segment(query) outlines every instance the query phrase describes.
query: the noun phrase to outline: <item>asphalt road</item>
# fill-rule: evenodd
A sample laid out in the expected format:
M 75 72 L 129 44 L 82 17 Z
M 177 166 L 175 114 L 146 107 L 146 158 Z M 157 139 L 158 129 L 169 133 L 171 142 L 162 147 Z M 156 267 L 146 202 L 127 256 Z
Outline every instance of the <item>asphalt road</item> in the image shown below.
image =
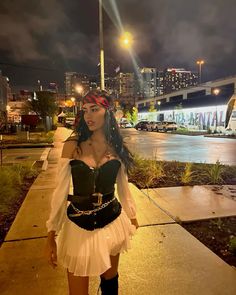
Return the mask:
M 142 131 L 137 131 L 134 129 L 122 129 L 121 132 L 130 150 L 141 155 L 146 158 L 151 158 L 159 160 L 174 160 L 184 162 L 214 163 L 218 160 L 223 164 L 232 165 L 236 165 L 236 139 L 218 138 L 210 138 L 202 136 L 190 136 L 167 133 L 163 133 Z
M 174 160 L 184 162 L 214 163 L 218 160 L 223 164 L 236 165 L 236 139 L 213 138 L 209 138 L 201 136 L 193 136 L 179 135 L 168 133 L 162 133 L 141 131 L 137 131 L 134 129 L 122 129 L 121 131 L 125 141 L 130 149 L 134 152 L 139 154 L 146 158 L 151 158 L 159 160 Z M 45 151 L 45 148 L 27 148 L 23 149 L 3 149 L 3 162 L 8 163 L 13 163 L 11 162 L 19 163 L 23 161 L 34 161 L 39 160 Z M 64 128 L 61 135 L 63 140 L 68 137 L 71 131 Z

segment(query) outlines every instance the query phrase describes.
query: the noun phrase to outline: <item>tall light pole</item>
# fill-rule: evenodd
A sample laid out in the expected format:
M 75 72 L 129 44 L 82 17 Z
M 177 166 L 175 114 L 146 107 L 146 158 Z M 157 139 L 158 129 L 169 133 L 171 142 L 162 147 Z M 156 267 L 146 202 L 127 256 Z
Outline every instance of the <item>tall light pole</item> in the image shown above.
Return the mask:
M 81 103 L 82 105 L 81 99 L 83 92 L 84 89 L 83 88 L 80 84 L 78 84 L 75 86 L 75 90 L 77 93 L 79 105 L 79 109 L 80 111 L 82 106 Z M 77 105 L 76 108 L 76 114 L 78 110 L 77 109 Z
M 103 14 L 102 16 L 103 11 L 102 4 L 102 0 L 99 0 L 99 30 L 100 48 L 100 66 L 101 86 L 101 90 L 105 90 L 105 86 L 104 69 L 104 50 L 103 33 Z
M 204 60 L 199 60 L 196 62 L 199 66 L 199 84 L 201 84 L 202 76 L 202 65 L 205 63 Z
M 71 97 L 72 104 L 73 114 L 75 117 L 75 99 L 76 101 L 75 97 Z
M 213 90 L 213 94 L 215 95 L 215 106 L 216 110 L 214 111 L 216 111 L 215 120 L 215 133 L 217 133 L 218 121 L 218 117 L 217 110 L 218 112 L 217 107 L 217 96 L 219 95 L 220 91 L 220 89 L 216 88 Z

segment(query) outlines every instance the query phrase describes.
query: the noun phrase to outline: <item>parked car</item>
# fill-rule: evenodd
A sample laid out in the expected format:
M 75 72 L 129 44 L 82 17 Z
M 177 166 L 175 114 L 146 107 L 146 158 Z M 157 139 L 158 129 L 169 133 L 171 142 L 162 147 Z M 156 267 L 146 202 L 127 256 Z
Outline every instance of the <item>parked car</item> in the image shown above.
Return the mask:
M 147 132 L 148 128 L 149 121 L 141 121 L 137 123 L 135 127 L 136 130 L 146 130 Z
M 131 123 L 127 122 L 123 122 L 121 123 L 120 124 L 120 128 L 132 128 L 133 127 Z
M 165 132 L 170 131 L 175 131 L 177 130 L 177 126 L 176 122 L 172 121 L 161 121 L 163 122 L 159 122 L 157 125 L 157 129 L 156 127 L 157 132 L 161 131 Z
M 65 119 L 65 127 L 69 128 L 73 128 L 75 123 L 75 118 L 73 117 L 69 117 Z
M 156 121 L 151 121 L 149 122 L 147 128 L 148 126 L 148 131 L 156 131 L 157 129 L 157 125 L 162 122 Z

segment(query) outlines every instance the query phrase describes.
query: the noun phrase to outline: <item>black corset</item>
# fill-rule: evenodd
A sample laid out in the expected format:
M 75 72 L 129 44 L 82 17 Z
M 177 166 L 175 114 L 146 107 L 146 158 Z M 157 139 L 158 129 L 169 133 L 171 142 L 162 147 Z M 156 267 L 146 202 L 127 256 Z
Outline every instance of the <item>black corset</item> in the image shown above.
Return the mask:
M 89 195 L 95 192 L 99 192 L 105 194 L 114 191 L 114 187 L 116 180 L 117 174 L 121 165 L 120 161 L 117 159 L 113 159 L 106 162 L 98 168 L 89 167 L 86 163 L 81 160 L 74 159 L 70 161 L 72 178 L 73 182 L 73 195 Z

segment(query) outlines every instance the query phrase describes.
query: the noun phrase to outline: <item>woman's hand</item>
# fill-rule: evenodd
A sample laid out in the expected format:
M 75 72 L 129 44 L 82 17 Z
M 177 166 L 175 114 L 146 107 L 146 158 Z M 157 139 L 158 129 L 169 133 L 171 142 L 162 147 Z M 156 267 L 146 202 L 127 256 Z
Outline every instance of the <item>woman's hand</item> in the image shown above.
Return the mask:
M 131 219 L 131 223 L 136 227 L 137 230 L 139 226 L 137 219 L 135 218 L 136 219 Z
M 49 264 L 54 268 L 57 266 L 57 247 L 54 235 L 49 235 L 47 239 L 46 247 L 45 251 L 46 257 L 47 259 Z

